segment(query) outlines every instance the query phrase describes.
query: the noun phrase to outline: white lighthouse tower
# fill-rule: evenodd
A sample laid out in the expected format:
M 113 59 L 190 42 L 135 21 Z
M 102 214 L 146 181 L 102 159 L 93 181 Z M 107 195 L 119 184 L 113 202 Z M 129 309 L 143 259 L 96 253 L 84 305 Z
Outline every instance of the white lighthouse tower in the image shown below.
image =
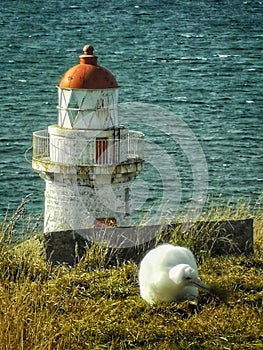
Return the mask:
M 86 45 L 80 58 L 80 63 L 69 69 L 62 77 L 58 86 L 58 120 L 56 125 L 49 126 L 47 130 L 33 132 L 33 154 L 32 167 L 45 180 L 45 202 L 44 229 L 45 233 L 89 228 L 103 226 L 124 226 L 129 223 L 130 207 L 130 183 L 135 178 L 142 168 L 143 160 L 143 133 L 128 130 L 125 126 L 119 125 L 117 109 L 118 95 L 118 85 L 114 76 L 106 69 L 97 64 L 97 57 L 93 55 L 93 46 Z

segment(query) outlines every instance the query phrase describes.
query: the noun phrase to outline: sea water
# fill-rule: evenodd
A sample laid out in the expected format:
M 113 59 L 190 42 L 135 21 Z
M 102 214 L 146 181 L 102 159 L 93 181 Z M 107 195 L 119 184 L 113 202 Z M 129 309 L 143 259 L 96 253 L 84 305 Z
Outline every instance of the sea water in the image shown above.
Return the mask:
M 31 168 L 32 131 L 44 129 L 57 122 L 57 94 L 56 87 L 62 75 L 67 69 L 76 64 L 85 44 L 93 45 L 100 64 L 108 69 L 115 75 L 119 85 L 120 119 L 124 125 L 145 132 L 147 149 L 145 169 L 133 185 L 133 190 L 139 195 L 134 200 L 137 211 L 156 210 L 160 202 L 175 201 L 167 210 L 179 209 L 196 199 L 201 207 L 212 199 L 221 206 L 230 200 L 233 204 L 240 198 L 249 199 L 256 202 L 263 191 L 263 114 L 262 82 L 263 46 L 262 27 L 263 1 L 223 0 L 167 1 L 100 1 L 48 0 L 14 1 L 8 0 L 1 3 L 0 23 L 1 29 L 1 72 L 0 87 L 1 91 L 0 176 L 0 213 L 4 214 L 7 208 L 14 209 L 24 197 L 30 194 L 29 208 L 33 216 L 43 212 L 44 194 L 44 182 Z M 184 147 L 184 138 L 197 147 L 188 152 Z

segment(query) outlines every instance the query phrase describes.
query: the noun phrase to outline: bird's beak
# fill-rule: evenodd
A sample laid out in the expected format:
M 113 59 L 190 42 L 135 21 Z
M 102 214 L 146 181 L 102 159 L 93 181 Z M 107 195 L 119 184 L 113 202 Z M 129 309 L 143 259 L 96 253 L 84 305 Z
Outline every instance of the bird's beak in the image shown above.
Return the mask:
M 191 282 L 195 285 L 195 286 L 205 290 L 210 294 L 216 296 L 222 300 L 226 303 L 227 303 L 228 295 L 227 291 L 225 289 L 212 285 L 208 285 L 202 282 L 200 278 L 198 278 Z
M 203 282 L 202 281 L 200 278 L 198 278 L 192 281 L 192 282 L 195 286 L 208 291 L 210 290 L 210 286 L 206 284 Z

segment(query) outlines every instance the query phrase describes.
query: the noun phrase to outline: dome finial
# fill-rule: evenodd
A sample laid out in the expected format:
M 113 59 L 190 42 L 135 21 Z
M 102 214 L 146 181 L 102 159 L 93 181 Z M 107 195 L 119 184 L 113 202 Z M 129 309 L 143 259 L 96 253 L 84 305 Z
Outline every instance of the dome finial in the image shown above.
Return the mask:
M 93 53 L 94 49 L 92 45 L 85 45 L 83 48 L 83 54 L 79 56 L 80 58 L 80 63 L 82 64 L 86 64 L 97 65 L 97 57 L 93 55 Z
M 92 45 L 85 45 L 83 48 L 83 54 L 86 55 L 93 55 L 93 53 L 94 49 Z

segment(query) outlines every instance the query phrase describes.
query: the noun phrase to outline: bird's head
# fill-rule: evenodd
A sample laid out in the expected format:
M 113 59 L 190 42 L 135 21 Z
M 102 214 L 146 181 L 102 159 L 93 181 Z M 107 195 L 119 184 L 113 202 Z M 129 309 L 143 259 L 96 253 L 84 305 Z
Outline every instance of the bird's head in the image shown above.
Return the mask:
M 196 270 L 189 266 L 186 266 L 183 271 L 183 279 L 185 283 L 185 285 L 194 286 L 199 288 L 208 290 L 210 288 L 199 278 L 198 273 Z
M 204 289 L 209 289 L 209 288 L 206 284 L 202 282 L 198 275 L 198 271 L 186 264 L 179 264 L 172 268 L 169 273 L 169 277 L 173 280 L 172 281 L 178 285 L 187 286 L 192 286 Z

